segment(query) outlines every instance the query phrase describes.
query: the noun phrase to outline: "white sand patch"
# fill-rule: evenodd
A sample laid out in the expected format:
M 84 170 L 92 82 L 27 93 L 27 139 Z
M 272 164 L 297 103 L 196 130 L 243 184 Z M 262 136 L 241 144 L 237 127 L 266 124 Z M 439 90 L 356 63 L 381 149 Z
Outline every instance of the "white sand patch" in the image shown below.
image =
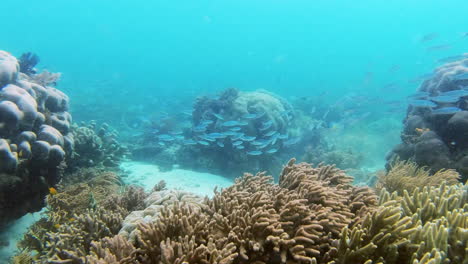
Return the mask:
M 122 163 L 119 167 L 128 175 L 122 179 L 127 184 L 132 184 L 142 186 L 146 191 L 150 191 L 159 181 L 164 180 L 166 183 L 168 189 L 178 189 L 194 193 L 203 196 L 213 197 L 213 189 L 217 186 L 218 190 L 222 188 L 228 187 L 233 184 L 233 181 L 221 176 L 208 173 L 204 173 L 180 169 L 175 169 L 170 171 L 162 172 L 157 165 L 140 162 L 135 162 L 131 161 Z

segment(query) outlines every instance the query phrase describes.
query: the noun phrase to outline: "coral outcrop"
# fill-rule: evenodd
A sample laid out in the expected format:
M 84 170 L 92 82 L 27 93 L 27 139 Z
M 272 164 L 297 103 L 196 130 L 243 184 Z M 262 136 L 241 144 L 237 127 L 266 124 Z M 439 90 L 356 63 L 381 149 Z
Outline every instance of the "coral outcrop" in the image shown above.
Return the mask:
M 404 129 L 401 134 L 402 143 L 395 147 L 388 157 L 390 165 L 395 157 L 405 160 L 411 159 L 421 166 L 426 166 L 433 172 L 446 168 L 455 169 L 462 175 L 462 183 L 468 179 L 468 145 L 466 138 L 468 131 L 468 76 L 468 57 L 460 60 L 443 65 L 436 69 L 432 77 L 422 83 L 417 94 L 410 98 L 410 103 L 404 123 Z
M 88 124 L 73 124 L 72 129 L 72 133 L 75 140 L 74 151 L 73 156 L 67 162 L 69 169 L 73 170 L 77 168 L 84 167 L 102 166 L 107 167 L 117 167 L 122 160 L 126 155 L 128 151 L 126 147 L 116 139 L 118 136 L 116 131 L 112 129 L 105 123 L 98 127 L 94 121 L 93 121 Z
M 11 219 L 18 217 L 28 212 L 38 211 L 44 205 L 43 199 L 48 192 L 48 188 L 56 184 L 60 179 L 65 158 L 72 153 L 74 141 L 70 132 L 71 116 L 68 111 L 69 98 L 62 92 L 55 88 L 35 81 L 36 75 L 29 68 L 24 74 L 20 72 L 20 64 L 16 58 L 7 52 L 0 50 L 0 180 L 0 225 Z

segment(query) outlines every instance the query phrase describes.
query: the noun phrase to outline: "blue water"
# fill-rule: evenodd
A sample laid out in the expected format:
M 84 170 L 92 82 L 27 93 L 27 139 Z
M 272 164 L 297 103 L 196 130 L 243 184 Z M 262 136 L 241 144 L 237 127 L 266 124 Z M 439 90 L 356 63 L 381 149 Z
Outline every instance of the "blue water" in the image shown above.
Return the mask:
M 464 53 L 468 44 L 467 0 L 220 0 L 1 0 L 0 50 L 6 50 L 18 57 L 25 52 L 33 52 L 41 57 L 39 68 L 62 73 L 62 77 L 57 87 L 70 96 L 73 121 L 89 121 L 93 119 L 108 123 L 129 138 L 143 131 L 138 123 L 189 110 L 198 96 L 218 93 L 232 86 L 242 91 L 268 90 L 294 103 L 299 98 L 311 98 L 321 104 L 338 107 L 343 111 L 348 111 L 351 117 L 328 124 L 325 133 L 329 146 L 363 155 L 362 170 L 375 170 L 384 168 L 386 152 L 400 142 L 401 120 L 405 117 L 407 105 L 406 97 L 418 89 L 420 81 L 410 81 L 435 69 L 439 59 Z M 269 149 L 274 154 L 283 150 Z M 254 159 L 258 153 L 251 153 L 250 158 Z M 289 156 L 278 162 L 283 165 Z
M 3 0 L 2 5 L 2 19 L 1 38 L 2 48 L 16 54 L 31 50 L 40 55 L 46 68 L 64 73 L 61 87 L 73 97 L 85 91 L 99 93 L 102 88 L 92 87 L 94 83 L 104 80 L 112 83 L 115 98 L 128 91 L 130 95 L 150 92 L 153 97 L 170 94 L 175 90 L 182 94 L 195 95 L 232 86 L 245 90 L 264 88 L 282 95 L 313 95 L 326 91 L 336 97 L 348 92 L 377 93 L 379 87 L 391 81 L 403 81 L 431 69 L 436 58 L 461 52 L 467 40 L 460 40 L 460 34 L 467 31 L 466 12 L 468 2 L 461 0 L 427 0 L 359 1 L 337 0 L 279 1 L 275 0 L 197 1 L 129 1 L 113 0 L 31 1 Z M 428 52 L 424 46 L 453 43 L 451 50 Z M 419 42 L 420 37 L 436 31 L 440 36 L 426 45 Z M 363 84 L 367 71 L 372 73 L 370 84 L 366 88 Z M 417 89 L 411 85 L 405 85 L 399 93 L 406 93 Z M 402 68 L 394 74 L 387 72 L 395 64 Z

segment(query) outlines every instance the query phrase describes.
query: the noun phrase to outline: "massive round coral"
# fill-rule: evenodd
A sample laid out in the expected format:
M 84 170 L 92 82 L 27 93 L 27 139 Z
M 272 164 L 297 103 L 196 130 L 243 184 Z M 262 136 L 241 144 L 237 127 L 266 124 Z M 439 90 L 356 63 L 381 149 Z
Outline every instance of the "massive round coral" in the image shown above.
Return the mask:
M 19 72 L 19 62 L 14 56 L 4 51 L 0 51 L 0 225 L 10 219 L 18 217 L 25 213 L 39 210 L 43 205 L 43 201 L 49 187 L 54 185 L 60 180 L 60 166 L 67 156 L 72 153 L 73 145 L 73 138 L 70 132 L 71 116 L 68 112 L 69 98 L 56 88 L 41 85 L 35 81 L 39 77 L 31 76 Z

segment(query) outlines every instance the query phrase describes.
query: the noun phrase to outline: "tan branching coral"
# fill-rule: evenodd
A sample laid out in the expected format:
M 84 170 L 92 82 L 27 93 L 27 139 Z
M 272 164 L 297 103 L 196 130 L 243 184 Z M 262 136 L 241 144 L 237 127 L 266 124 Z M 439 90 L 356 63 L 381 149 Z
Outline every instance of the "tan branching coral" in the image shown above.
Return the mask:
M 291 160 L 285 168 L 281 176 L 279 185 L 273 183 L 273 178 L 261 173 L 255 175 L 247 174 L 236 180 L 235 185 L 215 193 L 214 199 L 205 199 L 204 206 L 194 207 L 184 202 L 176 202 L 161 209 L 157 220 L 149 223 L 140 222 L 135 243 L 131 247 L 127 244 L 122 243 L 121 238 L 115 237 L 93 245 L 92 255 L 87 257 L 95 263 L 109 259 L 116 260 L 116 263 L 127 263 L 130 257 L 134 263 L 290 263 L 325 263 L 335 258 L 341 229 L 359 222 L 360 217 L 377 203 L 376 196 L 369 189 L 353 187 L 350 183 L 352 179 L 339 170 L 331 166 L 321 166 L 314 168 L 305 163 L 294 164 L 295 160 Z M 118 245 L 123 245 L 131 255 L 122 255 L 117 252 Z
M 440 170 L 431 175 L 430 170 L 424 167 L 419 166 L 414 162 L 397 160 L 391 165 L 391 169 L 387 172 L 378 172 L 378 181 L 376 185 L 377 190 L 378 189 L 386 188 L 389 192 L 397 191 L 401 195 L 404 190 L 411 191 L 418 187 L 431 186 L 438 186 L 444 182 L 451 184 L 457 184 L 460 176 L 459 173 L 452 169 Z
M 345 228 L 342 232 L 342 236 L 338 247 L 339 251 L 338 258 L 334 263 L 457 263 L 468 263 L 468 194 L 466 185 L 459 184 L 450 186 L 445 183 L 438 187 L 415 188 L 411 195 L 406 190 L 401 197 L 395 192 L 391 194 L 384 190 L 381 194 L 379 210 L 368 214 L 362 223 L 351 229 Z

